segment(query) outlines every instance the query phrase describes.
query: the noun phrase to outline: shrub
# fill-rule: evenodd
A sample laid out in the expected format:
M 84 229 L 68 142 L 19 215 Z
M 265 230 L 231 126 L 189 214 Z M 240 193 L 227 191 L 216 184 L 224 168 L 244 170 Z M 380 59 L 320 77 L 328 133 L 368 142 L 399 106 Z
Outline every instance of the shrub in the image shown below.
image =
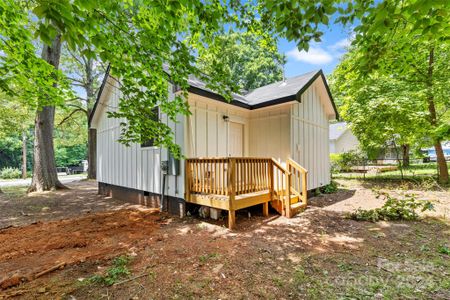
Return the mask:
M 0 173 L 0 178 L 3 179 L 14 179 L 21 178 L 22 173 L 21 172 L 20 170 L 16 168 L 7 167 L 3 169 L 2 169 Z
M 338 154 L 330 154 L 331 170 L 334 173 L 343 172 L 347 172 L 351 171 L 351 167 L 362 164 L 362 163 L 364 159 L 363 155 L 359 152 L 355 150 L 350 150 L 352 151 L 345 152 Z
M 324 194 L 328 194 L 335 193 L 338 189 L 337 183 L 335 181 L 331 181 L 330 184 L 327 185 L 320 188 L 320 192 Z
M 349 214 L 347 217 L 354 220 L 361 221 L 367 221 L 376 222 L 380 220 L 390 221 L 397 220 L 406 220 L 410 221 L 419 219 L 419 216 L 416 211 L 419 210 L 423 212 L 428 210 L 432 210 L 434 205 L 429 201 L 418 200 L 413 196 L 407 199 L 402 200 L 391 197 L 387 194 L 384 194 L 387 200 L 385 204 L 380 208 L 373 209 L 369 210 L 358 209 L 354 212 Z

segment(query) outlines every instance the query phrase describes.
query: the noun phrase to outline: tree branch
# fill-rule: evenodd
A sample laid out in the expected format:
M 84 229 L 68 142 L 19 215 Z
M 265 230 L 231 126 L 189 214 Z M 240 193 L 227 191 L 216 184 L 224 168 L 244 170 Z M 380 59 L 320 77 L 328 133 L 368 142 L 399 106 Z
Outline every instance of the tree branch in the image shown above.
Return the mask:
M 61 126 L 62 124 L 71 118 L 72 118 L 72 116 L 76 113 L 80 111 L 85 112 L 87 112 L 83 109 L 79 108 L 74 110 L 60 122 L 57 127 Z

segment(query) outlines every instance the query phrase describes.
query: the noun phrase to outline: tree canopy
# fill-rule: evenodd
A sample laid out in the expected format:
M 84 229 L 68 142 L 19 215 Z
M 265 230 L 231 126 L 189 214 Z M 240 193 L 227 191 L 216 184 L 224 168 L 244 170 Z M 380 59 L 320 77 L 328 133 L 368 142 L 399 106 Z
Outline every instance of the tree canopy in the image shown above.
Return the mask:
M 180 1 L 162 0 L 33 0 L 29 1 L 5 0 L 0 2 L 0 89 L 15 97 L 30 108 L 39 110 L 46 106 L 63 105 L 66 100 L 74 97 L 67 75 L 38 55 L 38 47 L 43 44 L 47 50 L 57 41 L 66 44 L 70 50 L 78 51 L 86 57 L 111 64 L 111 74 L 120 83 L 121 99 L 118 111 L 111 113 L 109 117 L 124 118 L 120 142 L 127 145 L 149 139 L 179 155 L 179 148 L 173 141 L 173 133 L 167 125 L 150 118 L 156 105 L 171 121 L 176 121 L 178 114 L 189 114 L 188 107 L 185 97 L 188 87 L 188 76 L 192 74 L 206 82 L 210 88 L 229 98 L 231 92 L 239 90 L 240 84 L 230 79 L 231 73 L 224 64 L 212 64 L 205 75 L 198 62 L 198 57 L 207 50 L 211 53 L 220 53 L 223 42 L 223 35 L 229 28 L 257 35 L 266 49 L 275 49 L 276 38 L 283 37 L 296 42 L 300 50 L 308 48 L 311 41 L 319 42 L 323 34 L 322 25 L 327 26 L 332 18 L 338 23 L 349 24 L 357 20 L 355 43 L 363 54 L 358 57 L 358 77 L 377 69 L 382 75 L 397 74 L 416 74 L 411 59 L 415 59 L 416 49 L 421 49 L 431 57 L 431 49 L 436 49 L 450 40 L 449 1 L 443 0 L 376 1 L 372 0 L 336 0 L 314 1 L 292 0 L 226 1 L 209 0 L 205 1 L 184 0 Z M 440 98 L 438 89 L 429 85 L 423 91 L 429 95 L 427 102 Z M 168 86 L 170 82 L 181 88 L 181 92 L 173 99 L 168 99 Z M 435 129 L 434 136 L 443 130 L 437 117 L 429 116 Z M 397 60 L 387 59 L 393 56 L 388 53 L 400 54 Z
M 334 89 L 344 102 L 343 115 L 351 122 L 354 130 L 364 145 L 381 142 L 394 132 L 402 137 L 405 143 L 413 141 L 420 144 L 434 145 L 437 155 L 441 182 L 448 182 L 448 170 L 442 150 L 441 141 L 450 135 L 449 116 L 450 100 L 450 67 L 448 63 L 450 52 L 450 1 L 425 1 L 421 0 L 400 2 L 386 0 L 368 7 L 365 14 L 361 18 L 361 24 L 355 28 L 356 36 L 350 52 L 333 74 L 336 81 Z
M 227 77 L 240 89 L 247 90 L 251 90 L 283 79 L 283 66 L 285 62 L 285 58 L 283 54 L 279 53 L 277 47 L 267 47 L 265 40 L 258 35 L 248 32 L 230 32 L 219 37 L 222 46 L 219 52 L 213 52 L 206 49 L 200 55 L 198 62 L 201 69 L 207 74 L 213 73 L 214 65 L 220 64 L 224 65 L 224 70 L 227 74 Z

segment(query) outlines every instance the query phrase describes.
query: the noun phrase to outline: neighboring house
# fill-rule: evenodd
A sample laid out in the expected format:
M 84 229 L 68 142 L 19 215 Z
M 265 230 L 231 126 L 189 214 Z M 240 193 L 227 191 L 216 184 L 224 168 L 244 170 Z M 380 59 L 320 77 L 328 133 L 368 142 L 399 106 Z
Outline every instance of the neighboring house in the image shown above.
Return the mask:
M 244 95 L 235 95 L 232 101 L 228 102 L 221 96 L 206 88 L 205 84 L 194 78 L 189 79 L 190 86 L 188 99 L 191 115 L 178 117 L 178 123 L 170 122 L 164 114 L 160 114 L 160 121 L 168 124 L 174 131 L 176 143 L 181 146 L 182 152 L 188 159 L 182 162 L 173 159 L 166 149 L 150 145 L 133 144 L 127 147 L 117 142 L 120 135 L 120 119 L 108 118 L 107 111 L 117 108 L 120 95 L 116 80 L 107 75 L 98 97 L 90 123 L 90 127 L 97 130 L 97 177 L 100 192 L 105 194 L 159 208 L 161 195 L 169 212 L 184 214 L 187 202 L 228 211 L 229 227 L 233 227 L 235 211 L 241 208 L 263 203 L 264 214 L 267 214 L 269 202 L 281 214 L 289 216 L 306 207 L 307 191 L 329 184 L 330 178 L 328 139 L 328 122 L 336 118 L 337 112 L 322 71 L 315 71 L 256 89 Z M 166 171 L 166 160 L 170 170 Z
M 359 150 L 359 142 L 355 135 L 354 135 L 346 122 L 337 122 L 329 125 L 329 145 L 330 153 L 337 153 L 335 154 L 343 153 L 351 151 Z M 383 147 L 380 147 L 379 152 L 376 159 L 372 160 L 377 164 L 397 164 L 398 159 L 402 159 L 403 156 L 402 149 L 396 149 L 391 142 Z
M 429 147 L 431 148 L 423 149 L 423 152 L 428 156 L 430 161 L 437 161 L 437 159 L 436 152 L 434 147 Z M 450 141 L 444 141 L 443 143 L 442 141 L 442 146 L 445 158 L 447 161 L 450 160 Z
M 340 153 L 347 152 L 353 150 L 357 150 L 359 146 L 359 143 L 357 139 L 353 134 L 348 126 L 346 122 L 340 122 L 338 123 L 334 123 L 329 125 L 329 145 L 330 153 Z

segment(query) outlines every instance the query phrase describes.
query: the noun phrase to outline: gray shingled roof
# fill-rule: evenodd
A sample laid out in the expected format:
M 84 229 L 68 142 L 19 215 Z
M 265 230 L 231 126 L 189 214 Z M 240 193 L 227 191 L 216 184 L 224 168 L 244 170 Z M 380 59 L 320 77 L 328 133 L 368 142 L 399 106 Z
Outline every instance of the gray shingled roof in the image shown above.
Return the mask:
M 192 75 L 190 75 L 188 79 L 188 83 L 192 86 L 209 92 L 214 93 L 216 93 L 210 89 L 206 87 L 206 83 L 205 83 L 194 76 Z M 234 100 L 247 104 L 249 104 L 245 98 L 245 97 L 239 94 L 237 94 L 233 93 L 232 95 Z
M 233 99 L 247 105 L 255 105 L 274 100 L 291 96 L 294 96 L 316 76 L 321 70 L 317 70 L 281 81 L 257 88 L 245 94 L 233 94 Z M 193 76 L 190 76 L 188 80 L 189 84 L 194 87 L 213 93 L 215 92 L 207 88 L 205 83 Z
M 247 100 L 250 105 L 253 105 L 273 100 L 295 95 L 320 71 L 316 70 L 311 72 L 274 83 L 255 89 L 245 95 L 245 99 Z
M 329 139 L 331 140 L 335 140 L 339 138 L 346 130 L 348 128 L 346 122 L 341 122 L 337 123 L 331 124 L 329 126 Z

